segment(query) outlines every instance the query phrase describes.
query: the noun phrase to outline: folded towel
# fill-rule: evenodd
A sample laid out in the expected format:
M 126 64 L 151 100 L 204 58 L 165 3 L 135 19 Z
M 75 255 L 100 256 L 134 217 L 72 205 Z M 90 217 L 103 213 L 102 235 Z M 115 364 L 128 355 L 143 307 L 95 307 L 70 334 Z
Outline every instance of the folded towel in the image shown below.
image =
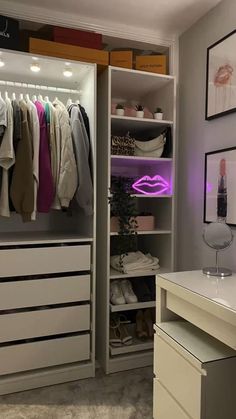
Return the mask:
M 121 255 L 116 255 L 111 257 L 110 263 L 113 268 L 121 272 L 126 273 L 132 273 L 138 271 L 144 272 L 149 271 L 156 270 L 160 268 L 159 263 L 159 258 L 154 257 L 150 254 L 146 254 L 146 255 L 139 251 L 135 252 L 130 252 L 127 254 Z

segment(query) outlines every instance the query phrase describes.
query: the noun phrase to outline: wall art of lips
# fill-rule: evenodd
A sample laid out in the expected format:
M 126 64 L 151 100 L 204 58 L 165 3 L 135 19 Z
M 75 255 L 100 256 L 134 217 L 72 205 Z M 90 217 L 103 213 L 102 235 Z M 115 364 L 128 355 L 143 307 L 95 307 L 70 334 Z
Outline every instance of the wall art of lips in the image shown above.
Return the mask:
M 161 176 L 157 175 L 153 177 L 148 176 L 144 176 L 133 183 L 132 188 L 138 192 L 142 194 L 151 195 L 159 195 L 165 193 L 170 187 L 169 183 Z

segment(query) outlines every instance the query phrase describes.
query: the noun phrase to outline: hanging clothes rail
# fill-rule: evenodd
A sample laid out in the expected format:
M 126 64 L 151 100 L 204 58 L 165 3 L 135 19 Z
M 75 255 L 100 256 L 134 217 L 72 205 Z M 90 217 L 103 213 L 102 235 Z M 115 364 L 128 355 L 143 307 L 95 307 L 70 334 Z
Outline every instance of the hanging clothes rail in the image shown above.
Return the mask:
M 26 88 L 38 90 L 42 90 L 56 92 L 64 93 L 77 94 L 82 94 L 82 90 L 71 89 L 65 88 L 56 87 L 52 86 L 38 85 L 25 83 L 19 82 L 10 81 L 0 80 L 0 86 L 9 86 L 13 87 Z

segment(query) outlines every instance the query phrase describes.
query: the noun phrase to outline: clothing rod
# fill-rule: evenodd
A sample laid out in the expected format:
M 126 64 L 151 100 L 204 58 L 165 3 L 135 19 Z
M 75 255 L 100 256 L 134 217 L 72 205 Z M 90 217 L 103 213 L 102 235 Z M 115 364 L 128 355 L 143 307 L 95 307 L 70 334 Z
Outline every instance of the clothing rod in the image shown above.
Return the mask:
M 7 86 L 14 87 L 27 88 L 37 90 L 43 90 L 47 91 L 64 93 L 79 94 L 77 95 L 82 94 L 82 90 L 69 89 L 65 88 L 55 87 L 51 86 L 39 85 L 30 84 L 26 83 L 1 80 L 0 81 L 0 86 Z

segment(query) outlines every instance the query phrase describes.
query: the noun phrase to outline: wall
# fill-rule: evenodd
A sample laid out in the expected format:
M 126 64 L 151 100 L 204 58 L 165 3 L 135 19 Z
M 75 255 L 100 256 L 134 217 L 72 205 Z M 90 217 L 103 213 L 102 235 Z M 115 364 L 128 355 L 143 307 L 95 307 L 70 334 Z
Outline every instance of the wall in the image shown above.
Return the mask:
M 205 95 L 206 73 L 206 48 L 235 29 L 236 15 L 236 0 L 225 0 L 212 10 L 180 37 L 180 89 L 179 93 L 180 103 L 180 117 L 179 124 L 180 128 L 179 141 L 178 203 L 178 234 L 177 238 L 178 260 L 178 270 L 196 269 L 214 263 L 214 252 L 207 248 L 202 239 L 203 225 L 203 196 L 204 174 L 204 153 L 218 149 L 232 146 L 236 146 L 236 113 L 210 121 L 205 121 Z M 221 256 L 221 261 L 236 271 L 236 237 L 233 246 Z

